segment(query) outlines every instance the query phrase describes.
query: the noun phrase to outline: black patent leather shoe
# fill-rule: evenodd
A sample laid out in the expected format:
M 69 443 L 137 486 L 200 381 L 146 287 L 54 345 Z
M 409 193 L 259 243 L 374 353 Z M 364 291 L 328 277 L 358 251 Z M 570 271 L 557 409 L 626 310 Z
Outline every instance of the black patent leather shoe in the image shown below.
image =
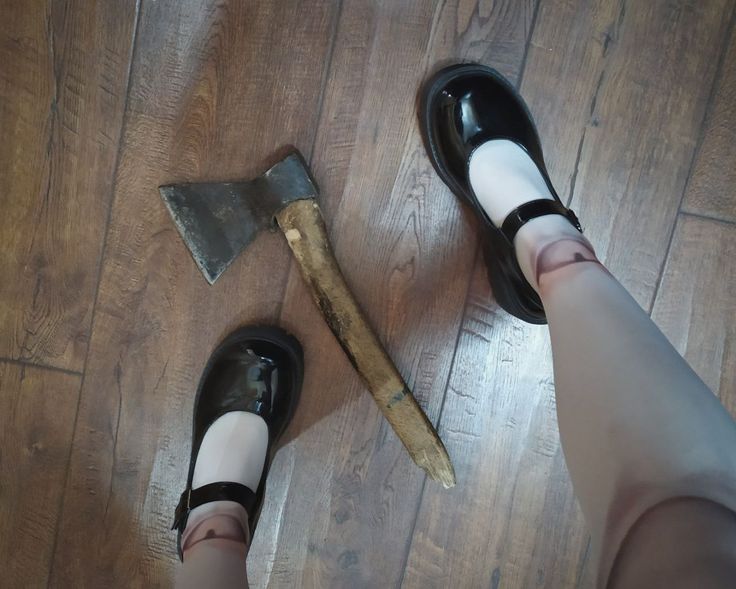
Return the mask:
M 247 512 L 251 537 L 253 535 L 263 501 L 266 478 L 276 444 L 292 418 L 298 402 L 303 378 L 303 355 L 300 343 L 293 337 L 277 327 L 242 327 L 226 338 L 217 348 L 208 361 L 200 381 L 194 406 L 192 449 L 187 484 L 175 512 L 175 519 L 172 528 L 178 530 L 178 553 L 182 558 L 181 537 L 192 509 L 209 502 L 225 500 L 240 503 Z M 221 416 L 231 411 L 242 411 L 254 413 L 262 417 L 268 426 L 269 438 L 267 455 L 258 489 L 251 489 L 240 483 L 228 481 L 217 482 L 192 489 L 192 482 L 196 460 L 204 436 L 210 425 Z
M 484 247 L 484 255 L 494 296 L 500 306 L 513 315 L 527 322 L 538 324 L 547 323 L 540 297 L 523 276 L 514 251 L 514 238 L 520 227 L 533 218 L 550 214 L 564 215 L 581 233 L 581 228 L 575 213 L 563 205 L 550 180 L 544 162 L 540 141 L 531 115 L 523 100 L 513 86 L 494 69 L 477 64 L 457 64 L 440 70 L 426 82 L 421 91 L 420 125 L 429 157 L 437 173 L 453 192 L 478 213 L 486 229 L 487 241 Z M 554 199 L 543 199 L 527 202 L 510 213 L 499 228 L 494 225 L 478 202 L 469 181 L 469 163 L 474 150 L 488 140 L 505 139 L 515 142 L 527 152 L 539 169 Z

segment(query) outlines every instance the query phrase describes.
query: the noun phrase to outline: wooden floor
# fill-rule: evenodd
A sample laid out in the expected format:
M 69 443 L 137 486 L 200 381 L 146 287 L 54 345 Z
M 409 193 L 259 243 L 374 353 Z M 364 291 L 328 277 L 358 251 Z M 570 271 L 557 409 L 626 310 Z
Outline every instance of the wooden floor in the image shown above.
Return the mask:
M 235 326 L 253 322 L 279 322 L 297 335 L 305 347 L 307 374 L 301 407 L 272 468 L 267 499 L 248 562 L 253 587 L 574 588 L 592 585 L 586 531 L 571 488 L 559 443 L 547 330 L 512 319 L 497 308 L 484 276 L 476 222 L 436 177 L 423 150 L 417 126 L 415 92 L 437 64 L 473 59 L 496 67 L 520 87 L 538 121 L 555 185 L 571 201 L 604 261 L 736 415 L 736 0 L 626 0 L 374 0 L 246 2 L 235 0 L 27 0 L 0 0 L 0 232 L 0 558 L 4 587 L 168 587 L 177 566 L 171 516 L 186 475 L 193 389 L 211 348 Z M 457 471 L 458 487 L 446 492 L 412 465 L 313 307 L 280 234 L 263 234 L 213 287 L 205 284 L 159 198 L 157 185 L 170 182 L 244 178 L 261 172 L 277 148 L 297 145 L 311 163 L 338 258 L 366 312 L 445 441 Z

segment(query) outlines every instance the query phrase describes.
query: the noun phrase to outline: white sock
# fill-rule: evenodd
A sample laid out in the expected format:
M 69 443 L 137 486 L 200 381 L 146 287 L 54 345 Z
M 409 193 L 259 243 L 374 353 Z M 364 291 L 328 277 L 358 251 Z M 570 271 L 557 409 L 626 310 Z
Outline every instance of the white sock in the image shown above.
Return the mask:
M 508 140 L 492 140 L 481 145 L 474 151 L 469 166 L 470 182 L 481 205 L 496 226 L 499 228 L 510 212 L 525 202 L 540 199 L 553 199 L 541 173 L 526 151 L 517 144 Z
M 238 482 L 257 492 L 265 462 L 268 443 L 268 426 L 260 416 L 247 412 L 237 411 L 224 414 L 211 424 L 204 437 L 196 460 L 192 485 L 193 489 L 215 482 Z M 195 508 L 192 512 L 191 522 L 218 509 L 218 504 L 231 502 L 211 502 Z
M 240 482 L 255 492 L 258 488 L 265 462 L 268 440 L 268 428 L 265 422 L 260 416 L 247 412 L 237 411 L 224 414 L 209 427 L 203 439 L 196 461 L 192 487 L 196 488 L 214 482 Z
M 508 214 L 523 203 L 540 199 L 554 199 L 541 173 L 534 162 L 525 150 L 512 141 L 500 139 L 486 142 L 477 148 L 472 155 L 469 166 L 469 176 L 471 185 L 481 205 L 496 227 L 500 227 Z M 552 214 L 533 219 L 521 227 L 516 236 L 514 243 L 518 261 L 525 276 L 532 286 L 537 287 L 534 276 L 532 256 L 541 243 L 545 243 L 565 235 L 581 236 L 566 218 Z

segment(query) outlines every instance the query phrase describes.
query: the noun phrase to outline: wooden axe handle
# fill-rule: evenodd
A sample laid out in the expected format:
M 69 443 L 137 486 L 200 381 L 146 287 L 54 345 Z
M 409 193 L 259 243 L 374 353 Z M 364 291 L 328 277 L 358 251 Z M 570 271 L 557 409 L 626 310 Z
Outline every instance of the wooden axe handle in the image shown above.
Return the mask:
M 415 462 L 426 471 L 430 477 L 449 487 L 455 484 L 454 470 L 444 446 L 431 423 L 421 409 L 369 324 L 347 285 L 333 254 L 319 207 L 314 199 L 297 200 L 285 207 L 275 216 L 285 236 L 314 299 L 329 326 L 378 405 Z

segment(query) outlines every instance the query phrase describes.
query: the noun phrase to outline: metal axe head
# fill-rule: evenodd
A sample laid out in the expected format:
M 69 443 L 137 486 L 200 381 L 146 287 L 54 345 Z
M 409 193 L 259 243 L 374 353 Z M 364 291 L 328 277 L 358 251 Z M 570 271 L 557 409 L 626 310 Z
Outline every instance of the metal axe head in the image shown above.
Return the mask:
M 248 246 L 262 228 L 275 228 L 274 215 L 291 201 L 315 198 L 319 192 L 299 151 L 294 151 L 273 166 L 263 174 L 249 181 L 166 185 L 159 188 L 162 197 L 183 239 L 200 269 L 209 283 L 213 284 L 244 248 Z

